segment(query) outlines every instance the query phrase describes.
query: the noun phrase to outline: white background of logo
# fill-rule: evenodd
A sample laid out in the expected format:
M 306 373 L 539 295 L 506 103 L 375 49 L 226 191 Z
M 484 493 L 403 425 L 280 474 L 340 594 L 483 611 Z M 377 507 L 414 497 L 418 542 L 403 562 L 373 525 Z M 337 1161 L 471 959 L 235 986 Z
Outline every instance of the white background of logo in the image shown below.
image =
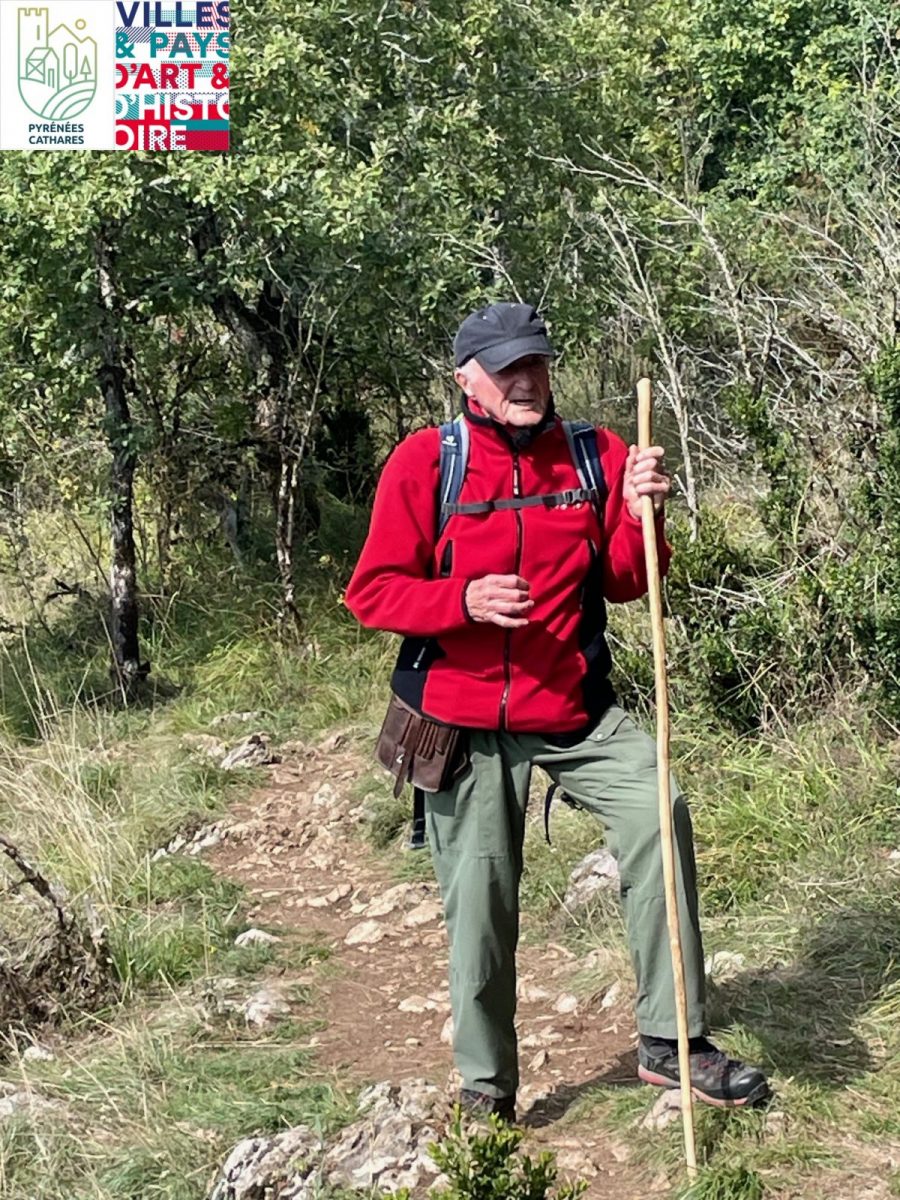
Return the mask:
M 0 0 L 0 149 L 64 150 L 81 149 L 113 150 L 115 146 L 114 76 L 116 8 L 111 0 Z M 81 145 L 62 142 L 55 146 L 47 142 L 37 145 L 28 141 L 35 133 L 45 138 L 54 136 L 39 130 L 30 130 L 28 126 L 48 124 L 29 110 L 23 101 L 18 89 L 18 14 L 22 8 L 44 8 L 49 10 L 49 30 L 64 22 L 74 31 L 76 20 L 84 19 L 88 27 L 78 31 L 79 36 L 92 36 L 97 43 L 98 78 L 96 95 L 86 110 L 67 122 L 84 126 L 84 141 Z

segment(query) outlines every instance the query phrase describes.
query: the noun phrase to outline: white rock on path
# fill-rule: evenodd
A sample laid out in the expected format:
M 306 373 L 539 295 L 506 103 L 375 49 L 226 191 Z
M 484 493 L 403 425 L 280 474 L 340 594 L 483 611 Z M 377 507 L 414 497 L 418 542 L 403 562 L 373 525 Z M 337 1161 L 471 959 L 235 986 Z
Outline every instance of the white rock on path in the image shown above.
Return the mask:
M 575 995 L 568 993 L 563 993 L 556 1001 L 553 1006 L 554 1011 L 561 1014 L 567 1014 L 574 1013 L 577 1009 L 578 1005 L 578 1001 Z
M 370 902 L 366 910 L 368 916 L 373 917 L 388 915 L 403 906 L 415 889 L 413 884 L 401 883 L 390 888 Z
M 423 901 L 410 911 L 405 917 L 403 923 L 404 927 L 416 927 L 427 924 L 440 919 L 442 914 L 441 903 L 436 899 L 430 898 Z
M 243 932 L 236 937 L 234 945 L 238 947 L 244 947 L 250 945 L 267 945 L 277 943 L 283 940 L 278 936 L 272 934 L 258 928 L 253 927 Z
M 521 1001 L 528 1003 L 537 1003 L 549 1000 L 553 994 L 542 987 L 529 984 L 519 985 L 518 994 Z
M 343 942 L 348 945 L 372 945 L 383 939 L 385 935 L 385 929 L 376 920 L 366 920 L 354 926 L 347 934 Z
M 440 1040 L 443 1044 L 452 1045 L 454 1030 L 452 1015 L 447 1017 L 441 1031 Z
M 438 1005 L 436 1002 L 420 995 L 412 995 L 401 1001 L 398 1006 L 399 1011 L 419 1014 L 429 1011 L 437 1011 Z

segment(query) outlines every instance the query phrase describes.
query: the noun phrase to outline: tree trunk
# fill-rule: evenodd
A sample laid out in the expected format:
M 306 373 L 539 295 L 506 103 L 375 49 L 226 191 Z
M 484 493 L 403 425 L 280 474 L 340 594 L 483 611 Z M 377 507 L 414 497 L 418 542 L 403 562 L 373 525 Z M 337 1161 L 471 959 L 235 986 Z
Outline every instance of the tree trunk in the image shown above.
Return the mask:
M 120 337 L 121 308 L 115 285 L 113 252 L 108 231 L 104 227 L 97 236 L 96 255 L 101 322 L 101 359 L 98 378 L 105 405 L 105 431 L 113 457 L 110 480 L 111 554 L 109 581 L 110 591 L 110 615 L 109 632 L 112 654 L 112 676 L 124 700 L 132 698 L 138 680 L 148 669 L 139 662 L 137 576 L 133 516 L 133 487 L 136 464 L 133 426 L 130 413 Z
M 296 593 L 294 573 L 294 539 L 296 511 L 300 474 L 300 458 L 295 447 L 288 443 L 282 443 L 280 447 L 281 467 L 276 503 L 276 551 L 282 595 L 282 600 L 279 618 L 282 634 L 287 634 L 291 629 L 299 634 L 302 629 L 302 618 L 296 603 Z

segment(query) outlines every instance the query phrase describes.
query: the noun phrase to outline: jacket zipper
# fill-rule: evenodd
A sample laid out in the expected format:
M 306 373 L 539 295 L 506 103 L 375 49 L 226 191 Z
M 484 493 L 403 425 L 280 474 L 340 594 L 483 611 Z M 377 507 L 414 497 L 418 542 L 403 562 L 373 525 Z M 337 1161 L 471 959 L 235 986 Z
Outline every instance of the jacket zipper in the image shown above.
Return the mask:
M 501 729 L 505 729 L 507 720 L 507 707 L 511 681 L 511 640 L 512 630 L 505 630 L 504 656 L 504 688 L 501 699 L 499 724 Z M 517 508 L 514 512 L 516 523 L 516 547 L 514 572 L 517 576 L 521 567 L 522 539 L 523 528 L 522 523 L 521 510 Z M 513 452 L 513 498 L 519 498 L 521 494 L 520 462 L 518 452 Z

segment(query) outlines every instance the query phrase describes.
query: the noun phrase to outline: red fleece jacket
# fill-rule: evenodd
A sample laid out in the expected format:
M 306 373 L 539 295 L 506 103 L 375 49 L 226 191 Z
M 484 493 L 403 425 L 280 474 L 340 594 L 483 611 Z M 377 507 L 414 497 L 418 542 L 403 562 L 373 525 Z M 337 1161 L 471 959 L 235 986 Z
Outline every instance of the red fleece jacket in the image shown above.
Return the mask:
M 439 481 L 440 432 L 430 427 L 409 436 L 389 457 L 378 484 L 368 537 L 344 597 L 348 607 L 363 624 L 405 636 L 393 682 L 394 690 L 432 718 L 468 727 L 551 733 L 573 731 L 594 720 L 614 697 L 607 679 L 610 662 L 605 640 L 605 601 L 622 602 L 641 597 L 647 590 L 641 523 L 629 514 L 621 492 L 627 449 L 621 439 L 607 429 L 597 428 L 598 447 L 608 493 L 601 521 L 591 503 L 452 515 L 436 541 Z M 555 493 L 580 486 L 560 420 L 518 453 L 496 427 L 469 421 L 470 451 L 460 504 L 511 497 L 517 458 L 523 496 Z M 527 626 L 511 630 L 470 620 L 463 601 L 466 582 L 490 574 L 516 574 L 528 581 L 534 605 Z M 659 537 L 660 570 L 666 572 L 671 550 Z

